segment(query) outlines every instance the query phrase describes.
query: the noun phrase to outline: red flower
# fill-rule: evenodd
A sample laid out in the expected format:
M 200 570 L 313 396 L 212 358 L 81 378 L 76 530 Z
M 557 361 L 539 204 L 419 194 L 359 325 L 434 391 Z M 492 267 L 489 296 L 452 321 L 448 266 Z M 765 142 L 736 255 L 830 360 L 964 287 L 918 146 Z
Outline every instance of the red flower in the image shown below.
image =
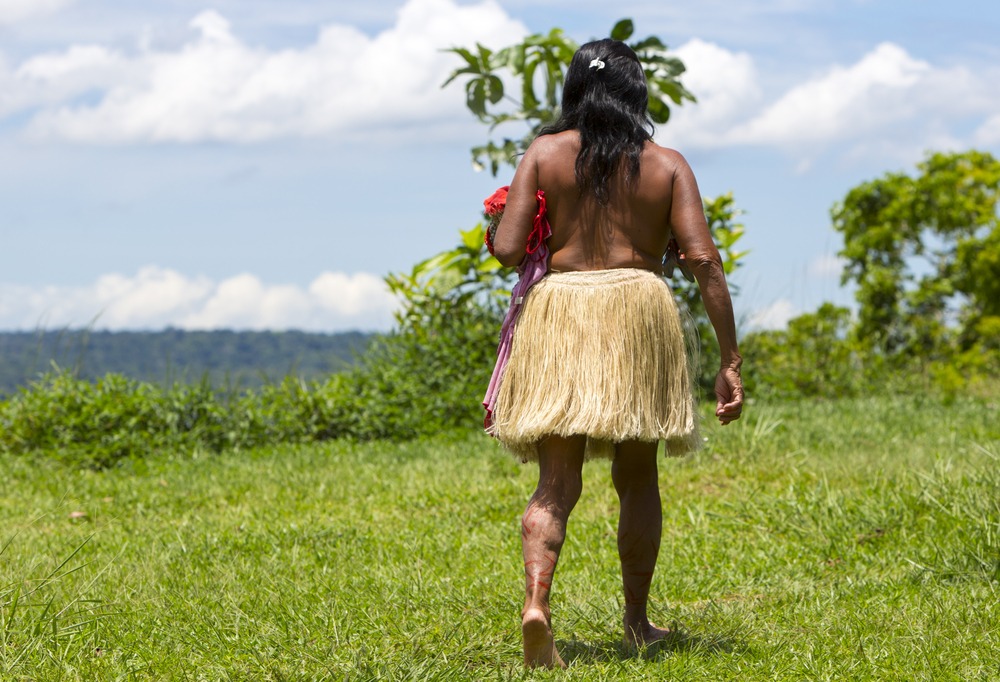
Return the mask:
M 486 216 L 490 218 L 490 221 L 484 236 L 484 241 L 490 253 L 494 255 L 494 237 L 505 207 L 509 186 L 503 186 L 496 190 L 491 196 L 484 200 L 484 209 Z
M 484 206 L 486 215 L 491 216 L 496 216 L 503 212 L 506 203 L 509 186 L 503 186 L 496 190 L 491 196 L 484 200 Z

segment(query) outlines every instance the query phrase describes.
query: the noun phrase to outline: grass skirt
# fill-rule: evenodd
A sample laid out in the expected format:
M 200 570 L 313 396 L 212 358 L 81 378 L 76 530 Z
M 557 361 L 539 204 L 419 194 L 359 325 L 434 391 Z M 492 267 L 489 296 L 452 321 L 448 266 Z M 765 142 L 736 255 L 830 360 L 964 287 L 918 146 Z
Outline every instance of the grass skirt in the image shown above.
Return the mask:
M 651 441 L 664 440 L 669 455 L 680 455 L 697 448 L 699 443 L 691 382 L 693 372 L 688 363 L 683 329 L 673 296 L 666 282 L 654 272 L 636 269 L 550 273 L 529 291 L 515 327 L 510 358 L 502 377 L 490 432 L 523 461 L 537 460 L 537 442 L 549 435 L 588 435 L 586 458 L 613 458 L 615 443 L 630 440 Z

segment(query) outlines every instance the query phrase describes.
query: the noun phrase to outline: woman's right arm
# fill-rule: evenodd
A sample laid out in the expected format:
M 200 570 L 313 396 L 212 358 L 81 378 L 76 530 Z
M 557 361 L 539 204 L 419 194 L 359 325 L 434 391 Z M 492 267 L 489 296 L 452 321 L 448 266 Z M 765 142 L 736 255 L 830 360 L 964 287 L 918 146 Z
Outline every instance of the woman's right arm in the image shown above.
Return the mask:
M 684 158 L 677 153 L 677 163 L 675 167 L 670 215 L 671 229 L 690 269 L 697 281 L 708 317 L 716 333 L 721 353 L 721 362 L 715 385 L 717 400 L 716 415 L 724 425 L 738 418 L 741 414 L 744 395 L 740 373 L 742 358 L 739 352 L 732 302 L 721 258 L 707 225 L 701 196 L 693 173 Z
M 533 227 L 534 218 L 538 211 L 538 202 L 537 198 L 538 182 L 537 156 L 543 143 L 536 140 L 528 148 L 518 164 L 511 182 L 504 211 L 494 238 L 494 256 L 503 266 L 510 267 L 519 265 L 525 256 L 528 237 Z

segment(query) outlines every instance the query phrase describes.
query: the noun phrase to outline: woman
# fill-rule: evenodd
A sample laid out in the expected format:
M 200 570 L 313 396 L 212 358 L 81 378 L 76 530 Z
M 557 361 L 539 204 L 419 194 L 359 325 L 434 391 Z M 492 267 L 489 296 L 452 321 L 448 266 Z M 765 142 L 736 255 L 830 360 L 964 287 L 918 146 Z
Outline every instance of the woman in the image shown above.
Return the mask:
M 621 503 L 618 538 L 625 601 L 624 638 L 626 646 L 644 646 L 669 634 L 648 622 L 647 603 L 660 542 L 661 513 L 656 464 L 658 440 L 664 440 L 669 454 L 681 454 L 697 447 L 698 436 L 681 324 L 672 295 L 662 276 L 663 257 L 670 239 L 675 239 L 697 281 L 723 355 L 716 382 L 717 418 L 725 425 L 741 416 L 743 393 L 732 305 L 719 255 L 706 224 L 701 197 L 691 169 L 680 154 L 652 142 L 645 76 L 635 53 L 621 41 L 603 40 L 584 44 L 574 56 L 565 78 L 561 117 L 531 144 L 515 172 L 493 246 L 502 265 L 515 266 L 523 260 L 542 196 L 550 226 L 548 274 L 527 293 L 514 330 L 510 356 L 500 380 L 490 431 L 516 455 L 539 462 L 539 482 L 521 521 L 527 592 L 522 617 L 524 660 L 527 666 L 564 666 L 554 645 L 548 597 L 570 513 L 580 496 L 582 464 L 589 457 L 611 457 L 613 481 Z

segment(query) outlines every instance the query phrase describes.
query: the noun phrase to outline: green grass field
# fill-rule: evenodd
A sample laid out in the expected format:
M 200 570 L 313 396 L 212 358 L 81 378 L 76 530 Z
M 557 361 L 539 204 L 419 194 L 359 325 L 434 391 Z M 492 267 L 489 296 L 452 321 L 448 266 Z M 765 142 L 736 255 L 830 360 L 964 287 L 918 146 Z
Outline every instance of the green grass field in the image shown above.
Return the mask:
M 621 600 L 615 540 L 617 506 L 607 463 L 586 464 L 584 494 L 573 516 L 553 590 L 554 631 L 568 671 L 524 671 L 520 665 L 519 616 L 523 587 L 518 519 L 535 483 L 533 467 L 519 465 L 479 433 L 404 444 L 340 443 L 196 456 L 169 454 L 102 472 L 74 469 L 45 457 L 0 457 L 5 474 L 0 499 L 0 680 L 541 680 L 1000 680 L 1000 407 L 995 403 L 884 398 L 848 401 L 750 405 L 746 419 L 729 427 L 708 426 L 706 448 L 693 458 L 661 461 L 660 480 L 665 509 L 663 545 L 653 588 L 652 619 L 680 631 L 671 645 L 630 657 L 619 645 Z

